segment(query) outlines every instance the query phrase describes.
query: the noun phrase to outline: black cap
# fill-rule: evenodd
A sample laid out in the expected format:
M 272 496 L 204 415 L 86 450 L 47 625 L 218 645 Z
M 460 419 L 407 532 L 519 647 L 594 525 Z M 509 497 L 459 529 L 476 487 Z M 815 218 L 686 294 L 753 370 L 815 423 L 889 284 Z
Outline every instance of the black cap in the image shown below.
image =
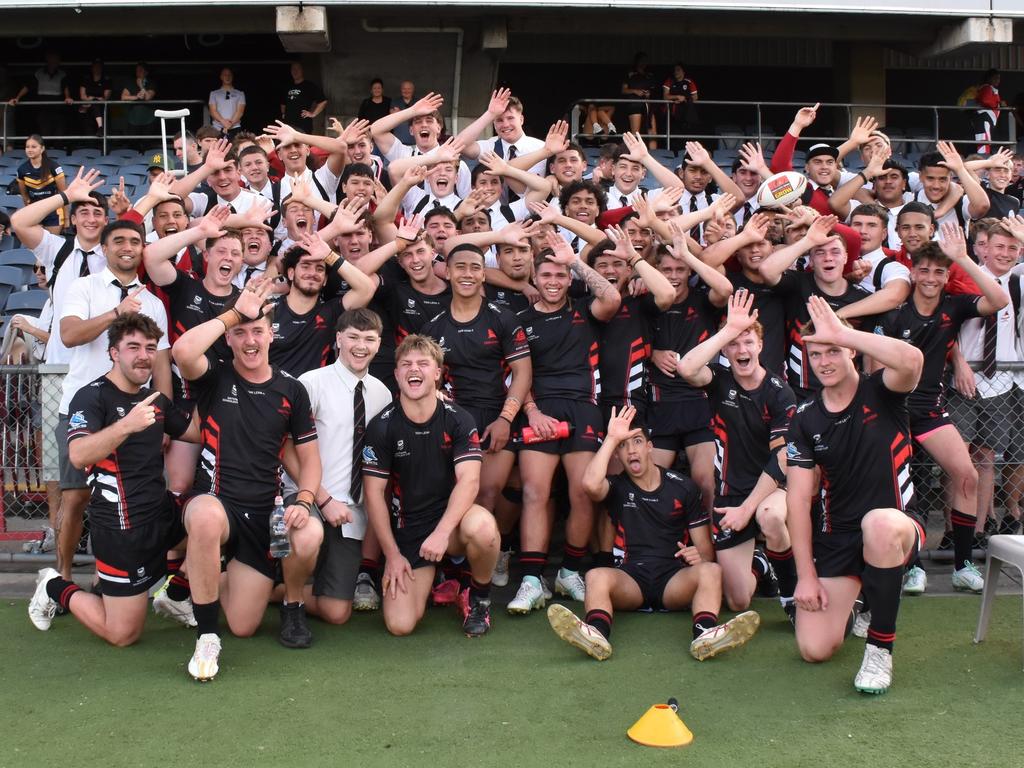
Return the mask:
M 811 146 L 808 150 L 805 157 L 805 161 L 818 156 L 827 156 L 838 160 L 838 149 L 823 143 L 819 143 Z

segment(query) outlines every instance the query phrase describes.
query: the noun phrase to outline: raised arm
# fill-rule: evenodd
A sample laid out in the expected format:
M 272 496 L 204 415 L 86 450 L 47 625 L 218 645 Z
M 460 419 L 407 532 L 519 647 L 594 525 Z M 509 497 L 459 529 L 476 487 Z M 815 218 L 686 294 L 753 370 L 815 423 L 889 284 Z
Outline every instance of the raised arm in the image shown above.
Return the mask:
M 871 137 L 871 133 L 878 128 L 878 122 L 874 117 L 868 116 L 861 116 L 856 119 L 855 124 L 851 131 L 849 138 L 837 148 L 837 162 L 841 162 L 844 157 L 857 150 L 861 146 L 869 141 Z
M 192 202 L 188 196 L 213 173 L 227 166 L 228 162 L 225 158 L 230 148 L 230 143 L 223 138 L 210 147 L 203 163 L 190 174 L 174 182 L 170 188 L 170 193 L 181 198 L 186 208 L 187 213 L 192 214 Z
M 758 311 L 753 309 L 754 295 L 744 289 L 739 289 L 729 298 L 727 320 L 719 331 L 687 352 L 678 363 L 677 371 L 692 387 L 705 387 L 712 381 L 712 373 L 708 365 L 720 354 L 721 350 L 753 325 L 758 316 Z
M 458 161 L 464 150 L 464 146 L 458 138 L 452 137 L 428 154 L 419 154 L 408 157 L 392 160 L 388 166 L 388 172 L 392 183 L 396 183 L 411 168 L 421 166 L 427 168 L 431 168 L 442 163 L 450 163 Z
M 768 285 L 776 285 L 781 279 L 783 274 L 802 255 L 806 253 L 816 246 L 823 245 L 832 237 L 831 231 L 838 219 L 834 216 L 824 216 L 818 218 L 811 224 L 803 238 L 792 244 L 782 247 L 775 251 L 758 266 L 758 270 Z
M 691 253 L 687 246 L 687 237 L 685 231 L 672 224 L 673 244 L 670 249 L 674 256 L 684 261 L 691 270 L 695 274 L 709 287 L 709 293 L 708 298 L 711 304 L 717 307 L 723 307 L 727 305 L 728 301 L 734 290 L 732 283 L 718 270 L 710 266 Z
M 736 209 L 743 203 L 739 202 L 744 200 L 744 194 L 730 177 L 724 173 L 713 160 L 709 152 L 699 142 L 686 142 L 686 151 L 692 162 L 699 166 L 709 173 L 722 194 L 728 194 L 733 196 L 736 202 Z
M 456 138 L 465 146 L 464 155 L 471 159 L 480 156 L 480 147 L 475 143 L 480 135 L 498 118 L 506 111 L 511 94 L 510 90 L 506 88 L 502 88 L 493 91 L 486 111 L 458 134 Z
M 801 107 L 794 117 L 793 121 L 773 154 L 770 169 L 773 174 L 793 169 L 792 163 L 793 153 L 797 142 L 803 130 L 810 126 L 816 118 L 820 103 L 816 103 L 813 107 Z
M 943 157 L 943 165 L 956 173 L 968 199 L 968 214 L 973 219 L 979 219 L 987 213 L 990 207 L 990 202 L 986 192 L 972 172 L 965 167 L 964 160 L 950 142 L 939 141 L 936 148 Z
M 555 254 L 550 259 L 556 263 L 567 265 L 575 276 L 584 281 L 594 299 L 591 305 L 591 312 L 595 319 L 606 322 L 616 315 L 621 303 L 621 297 L 618 291 L 603 277 L 590 267 L 575 253 L 567 242 L 558 233 L 548 232 L 545 243 Z
M 977 306 L 978 315 L 985 316 L 994 314 L 1010 304 L 1010 297 L 991 276 L 981 269 L 968 255 L 963 229 L 955 223 L 947 222 L 940 226 L 941 239 L 939 243 L 943 253 L 962 269 L 976 283 L 982 294 Z
M 659 310 L 664 311 L 671 307 L 675 299 L 675 290 L 667 278 L 651 264 L 647 262 L 638 254 L 629 238 L 620 227 L 610 227 L 604 231 L 608 238 L 615 244 L 615 248 L 611 253 L 623 259 L 642 280 L 654 299 L 655 303 Z
M 679 184 L 679 178 L 669 169 L 664 166 L 651 155 L 646 144 L 639 135 L 626 131 L 622 138 L 628 152 L 627 158 L 639 163 L 664 187 L 675 186 Z
M 36 249 L 46 233 L 42 223 L 47 217 L 61 209 L 68 202 L 83 202 L 91 199 L 90 193 L 101 186 L 104 180 L 100 179 L 99 170 L 80 168 L 75 178 L 63 192 L 35 202 L 16 211 L 11 216 L 11 228 L 25 248 Z
M 592 500 L 598 502 L 602 501 L 607 497 L 610 486 L 607 478 L 609 465 L 619 445 L 629 438 L 642 434 L 641 430 L 632 428 L 632 422 L 636 414 L 636 408 L 630 404 L 619 412 L 613 407 L 607 428 L 605 439 L 586 467 L 581 482 L 583 489 Z
M 400 110 L 387 115 L 374 122 L 370 127 L 371 136 L 383 154 L 387 154 L 397 140 L 392 131 L 404 122 L 408 122 L 416 117 L 429 115 L 443 107 L 444 101 L 442 95 L 431 92 L 406 109 Z

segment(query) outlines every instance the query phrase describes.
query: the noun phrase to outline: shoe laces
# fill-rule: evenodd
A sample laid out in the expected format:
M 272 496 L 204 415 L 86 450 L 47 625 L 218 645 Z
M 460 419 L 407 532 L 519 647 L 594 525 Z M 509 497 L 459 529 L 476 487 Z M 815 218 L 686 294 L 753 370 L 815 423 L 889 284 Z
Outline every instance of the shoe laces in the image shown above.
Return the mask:
M 220 647 L 221 647 L 219 638 L 215 635 L 204 635 L 199 638 L 195 654 L 198 659 L 203 660 L 210 660 L 215 658 L 219 655 Z
M 977 566 L 973 562 L 969 561 L 964 561 L 963 566 L 960 570 L 961 572 L 966 571 L 975 575 L 981 578 L 981 574 Z
M 480 621 L 489 622 L 489 616 L 490 600 L 484 599 L 472 600 L 471 598 L 470 603 L 469 611 L 466 618 L 467 621 Z
M 866 647 L 867 651 L 862 666 L 862 671 L 868 674 L 875 675 L 887 674 L 887 659 L 888 655 L 885 649 L 869 644 Z
M 528 577 L 524 577 L 518 590 L 515 599 L 527 599 L 535 592 L 542 592 L 539 582 L 535 585 L 528 580 L 532 577 L 526 576 Z

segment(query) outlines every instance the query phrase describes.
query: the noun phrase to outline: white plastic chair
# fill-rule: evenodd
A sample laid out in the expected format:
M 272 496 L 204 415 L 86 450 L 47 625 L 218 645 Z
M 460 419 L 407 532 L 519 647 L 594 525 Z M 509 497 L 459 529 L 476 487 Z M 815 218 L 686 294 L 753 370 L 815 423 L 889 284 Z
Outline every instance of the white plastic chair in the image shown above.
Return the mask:
M 986 636 L 1001 568 L 1004 564 L 1015 566 L 1024 582 L 1024 535 L 994 535 L 989 538 L 988 543 L 986 572 L 979 619 L 974 639 L 974 643 L 980 643 Z

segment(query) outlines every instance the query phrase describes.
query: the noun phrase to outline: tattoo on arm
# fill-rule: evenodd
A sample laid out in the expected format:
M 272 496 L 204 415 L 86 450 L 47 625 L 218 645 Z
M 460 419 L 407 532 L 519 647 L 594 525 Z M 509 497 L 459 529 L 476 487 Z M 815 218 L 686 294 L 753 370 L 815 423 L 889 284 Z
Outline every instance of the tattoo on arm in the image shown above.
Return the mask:
M 598 273 L 582 261 L 577 260 L 574 265 L 574 270 L 579 278 L 583 280 L 594 297 L 600 300 L 606 292 L 612 289 L 611 284 Z

